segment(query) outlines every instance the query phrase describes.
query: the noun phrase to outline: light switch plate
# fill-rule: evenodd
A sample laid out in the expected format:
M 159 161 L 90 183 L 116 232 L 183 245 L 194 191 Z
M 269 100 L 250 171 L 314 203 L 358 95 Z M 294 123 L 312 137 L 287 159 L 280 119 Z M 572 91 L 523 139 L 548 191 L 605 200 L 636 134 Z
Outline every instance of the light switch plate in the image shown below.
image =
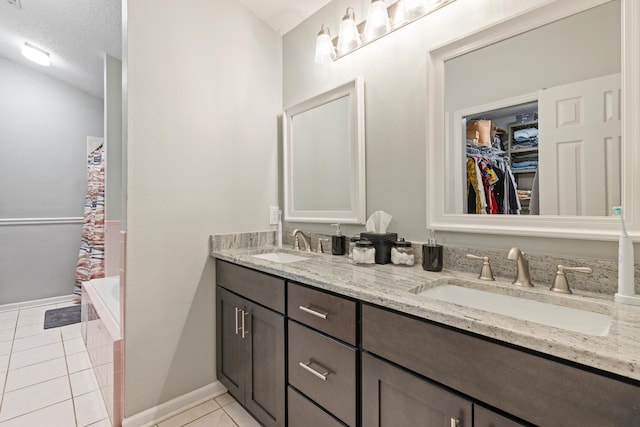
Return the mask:
M 269 219 L 269 224 L 272 225 L 277 225 L 279 221 L 279 206 L 270 206 Z

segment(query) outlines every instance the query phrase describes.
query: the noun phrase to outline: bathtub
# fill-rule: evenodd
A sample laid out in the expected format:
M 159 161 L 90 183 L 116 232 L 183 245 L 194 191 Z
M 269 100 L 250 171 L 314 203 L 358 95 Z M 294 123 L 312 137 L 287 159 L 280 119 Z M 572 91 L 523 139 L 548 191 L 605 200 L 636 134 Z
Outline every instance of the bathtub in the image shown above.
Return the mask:
M 118 276 L 114 276 L 84 282 L 82 288 L 81 330 L 103 399 L 109 416 L 110 422 L 113 427 L 121 427 L 123 412 L 122 392 L 123 388 L 123 342 L 120 321 L 120 280 Z

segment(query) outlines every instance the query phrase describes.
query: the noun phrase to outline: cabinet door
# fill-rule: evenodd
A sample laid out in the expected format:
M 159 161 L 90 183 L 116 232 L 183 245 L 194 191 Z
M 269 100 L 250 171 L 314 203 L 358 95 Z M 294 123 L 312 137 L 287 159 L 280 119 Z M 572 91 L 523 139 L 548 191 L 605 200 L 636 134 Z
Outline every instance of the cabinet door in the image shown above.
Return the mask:
M 474 405 L 474 427 L 524 427 L 524 425 L 517 422 L 511 420 L 488 409 L 478 405 Z
M 436 426 L 448 427 L 454 425 L 460 427 L 471 427 L 472 421 L 472 403 L 445 390 L 415 375 L 395 367 L 370 355 L 363 353 L 362 358 L 362 414 L 363 426 L 370 427 L 393 427 Z
M 244 376 L 246 355 L 245 346 L 240 331 L 240 319 L 245 302 L 242 298 L 220 287 L 216 287 L 216 368 L 217 376 L 220 381 L 237 400 L 242 401 L 244 394 Z
M 247 311 L 243 325 L 244 339 L 247 344 L 247 360 L 245 406 L 263 425 L 268 427 L 285 425 L 285 376 L 284 317 L 279 314 L 251 302 L 246 302 Z

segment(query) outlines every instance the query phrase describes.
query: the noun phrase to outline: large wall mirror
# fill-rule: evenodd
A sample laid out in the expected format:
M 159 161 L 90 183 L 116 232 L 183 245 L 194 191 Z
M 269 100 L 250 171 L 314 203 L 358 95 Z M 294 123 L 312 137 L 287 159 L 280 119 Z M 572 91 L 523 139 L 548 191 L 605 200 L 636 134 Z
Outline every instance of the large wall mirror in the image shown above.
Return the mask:
M 285 110 L 284 161 L 284 189 L 285 221 L 313 222 L 364 223 L 366 214 L 365 193 L 364 87 L 363 78 L 358 78 L 347 83 L 290 107 Z
M 438 229 L 522 235 L 611 239 L 618 233 L 619 225 L 611 216 L 611 206 L 624 205 L 626 221 L 637 224 L 638 213 L 633 191 L 638 179 L 633 166 L 638 153 L 634 146 L 637 125 L 632 122 L 638 111 L 638 6 L 629 0 L 569 1 L 555 2 L 429 53 L 430 124 L 428 147 L 429 183 L 428 227 Z

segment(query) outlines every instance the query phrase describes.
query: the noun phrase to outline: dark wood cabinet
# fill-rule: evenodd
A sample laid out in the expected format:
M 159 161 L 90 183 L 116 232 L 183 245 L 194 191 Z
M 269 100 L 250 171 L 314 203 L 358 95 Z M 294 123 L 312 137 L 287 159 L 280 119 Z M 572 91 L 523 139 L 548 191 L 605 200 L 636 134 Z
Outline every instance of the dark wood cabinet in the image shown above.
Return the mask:
M 472 402 L 462 398 L 416 375 L 400 369 L 368 354 L 362 353 L 362 425 L 369 427 L 411 427 L 419 425 L 428 426 L 448 426 L 471 427 L 472 419 Z
M 266 427 L 285 427 L 285 359 L 284 316 L 246 299 L 218 286 L 216 294 L 217 364 L 217 372 L 218 378 L 234 397 Z
M 503 416 L 495 412 L 476 404 L 474 406 L 474 427 L 524 427 L 524 424 L 521 424 Z

